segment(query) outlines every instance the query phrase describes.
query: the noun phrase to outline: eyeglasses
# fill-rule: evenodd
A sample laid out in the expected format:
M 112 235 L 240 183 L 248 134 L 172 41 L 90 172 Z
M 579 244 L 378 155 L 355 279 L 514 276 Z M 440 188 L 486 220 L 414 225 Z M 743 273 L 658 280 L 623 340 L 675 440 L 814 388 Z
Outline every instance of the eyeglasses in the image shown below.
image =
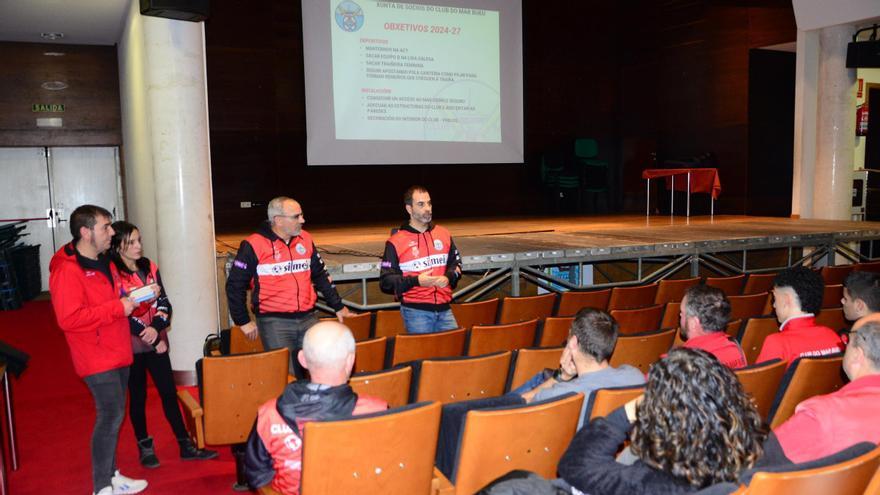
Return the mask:
M 302 214 L 297 214 L 295 215 L 276 215 L 276 217 L 288 218 L 289 219 L 294 220 L 298 219 L 302 217 Z

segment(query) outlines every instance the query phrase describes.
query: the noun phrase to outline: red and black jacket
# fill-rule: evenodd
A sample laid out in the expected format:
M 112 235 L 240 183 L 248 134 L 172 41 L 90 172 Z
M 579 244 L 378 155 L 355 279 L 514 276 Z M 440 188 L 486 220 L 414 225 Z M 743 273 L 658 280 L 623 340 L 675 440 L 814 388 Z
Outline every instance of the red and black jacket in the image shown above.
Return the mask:
M 317 297 L 315 289 L 319 290 L 330 307 L 337 312 L 344 307 L 310 235 L 304 230 L 286 243 L 271 230 L 269 222 L 265 222 L 258 231 L 242 241 L 227 280 L 226 287 L 229 310 L 235 325 L 244 325 L 250 321 L 245 302 L 247 289 L 252 288 L 252 307 L 255 315 L 288 318 L 304 317 L 313 311 Z
M 442 227 L 431 224 L 425 232 L 420 232 L 407 224 L 392 234 L 386 244 L 380 272 L 380 286 L 383 292 L 394 294 L 401 302 L 402 306 L 434 311 L 447 310 L 452 299 L 452 293 L 460 277 L 461 258 L 448 230 Z M 450 285 L 443 288 L 419 286 L 418 277 L 422 272 L 434 276 L 447 276 Z
M 132 345 L 135 353 L 152 351 L 160 339 L 167 342 L 167 335 L 165 331 L 170 325 L 170 317 L 172 313 L 172 308 L 164 287 L 157 265 L 144 256 L 135 262 L 136 270 L 131 272 L 120 258 L 114 256 L 113 261 L 117 268 L 124 290 L 129 293 L 138 288 L 155 283 L 159 286 L 160 292 L 156 300 L 139 304 L 129 316 L 129 325 L 132 338 Z M 141 332 L 148 327 L 153 327 L 159 334 L 159 338 L 152 347 L 140 339 Z M 159 314 L 159 311 L 168 314 L 167 318 Z

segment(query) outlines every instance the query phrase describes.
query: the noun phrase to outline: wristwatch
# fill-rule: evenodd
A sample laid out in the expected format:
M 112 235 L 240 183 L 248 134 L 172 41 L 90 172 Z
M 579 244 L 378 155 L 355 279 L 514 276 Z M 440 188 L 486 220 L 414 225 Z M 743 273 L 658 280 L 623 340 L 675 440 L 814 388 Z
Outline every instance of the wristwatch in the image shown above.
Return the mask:
M 575 377 L 571 377 L 567 379 L 563 379 L 562 377 L 563 371 L 561 367 L 560 367 L 555 370 L 555 371 L 553 375 L 554 380 L 558 381 L 559 382 L 566 382 L 570 381 Z

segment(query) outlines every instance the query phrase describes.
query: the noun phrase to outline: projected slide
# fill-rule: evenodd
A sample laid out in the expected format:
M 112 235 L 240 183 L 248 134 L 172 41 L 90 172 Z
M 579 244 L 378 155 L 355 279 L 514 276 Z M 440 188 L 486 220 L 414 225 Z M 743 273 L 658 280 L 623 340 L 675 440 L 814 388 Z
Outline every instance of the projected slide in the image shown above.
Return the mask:
M 345 0 L 331 7 L 328 17 L 331 27 L 334 115 L 336 139 L 471 142 L 501 143 L 500 49 L 499 12 L 473 8 L 380 1 L 357 1 Z

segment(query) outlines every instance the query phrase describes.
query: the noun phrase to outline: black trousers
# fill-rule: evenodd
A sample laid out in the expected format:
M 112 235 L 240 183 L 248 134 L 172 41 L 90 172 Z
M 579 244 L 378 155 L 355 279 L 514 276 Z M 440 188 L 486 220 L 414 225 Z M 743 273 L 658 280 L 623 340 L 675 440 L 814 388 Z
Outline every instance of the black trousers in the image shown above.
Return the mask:
M 178 404 L 169 356 L 167 352 L 160 354 L 152 351 L 144 353 L 135 353 L 129 376 L 130 404 L 130 419 L 137 439 L 142 440 L 148 437 L 145 411 L 147 390 L 147 381 L 146 374 L 149 372 L 161 398 L 164 414 L 176 438 L 180 439 L 189 438 L 187 433 Z

